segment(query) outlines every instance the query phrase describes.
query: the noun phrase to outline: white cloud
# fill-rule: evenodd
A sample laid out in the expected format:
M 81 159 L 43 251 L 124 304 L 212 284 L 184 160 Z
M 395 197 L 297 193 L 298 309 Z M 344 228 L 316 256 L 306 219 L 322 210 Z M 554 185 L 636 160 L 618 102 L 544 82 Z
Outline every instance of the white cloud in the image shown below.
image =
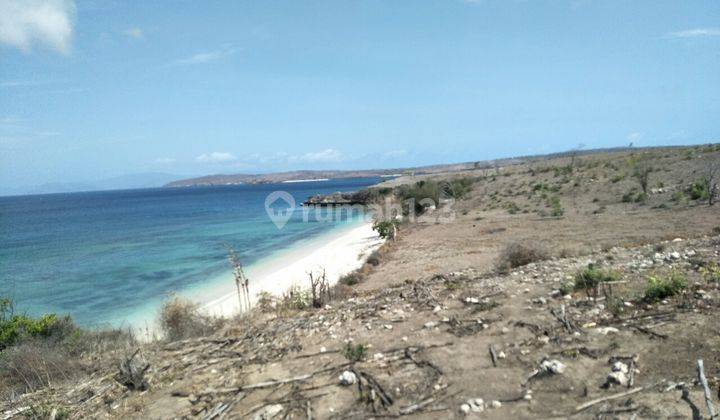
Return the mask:
M 156 159 L 155 158 L 155 163 L 160 164 L 171 164 L 175 162 L 176 160 L 173 158 L 165 157 L 161 157 Z
M 667 37 L 672 38 L 684 38 L 707 37 L 720 36 L 720 28 L 695 28 L 679 31 L 671 32 L 667 34 Z
M 292 156 L 287 159 L 291 162 L 304 162 L 309 163 L 332 162 L 338 162 L 344 159 L 343 155 L 339 150 L 329 148 L 319 152 L 312 152 L 297 156 Z
M 643 134 L 638 132 L 632 132 L 627 135 L 627 140 L 633 142 L 637 141 L 642 138 Z
M 388 151 L 383 153 L 383 158 L 390 159 L 402 157 L 406 155 L 407 155 L 407 151 L 403 149 L 398 149 L 400 150 L 394 150 Z
M 196 159 L 197 162 L 204 163 L 226 163 L 235 161 L 237 159 L 233 154 L 225 152 L 211 152 L 213 153 L 199 155 Z
M 71 0 L 0 0 L 0 43 L 6 44 L 19 49 L 26 53 L 31 51 L 34 43 L 42 44 L 61 53 L 66 54 L 70 51 L 73 30 L 72 26 L 75 13 L 75 3 Z
M 234 54 L 236 50 L 230 47 L 227 47 L 222 49 L 198 53 L 188 57 L 174 61 L 173 64 L 178 65 L 193 65 L 206 63 L 220 59 Z
M 124 33 L 123 34 L 131 38 L 138 39 L 142 38 L 143 36 L 143 32 L 141 28 L 137 27 L 131 27 L 122 32 Z

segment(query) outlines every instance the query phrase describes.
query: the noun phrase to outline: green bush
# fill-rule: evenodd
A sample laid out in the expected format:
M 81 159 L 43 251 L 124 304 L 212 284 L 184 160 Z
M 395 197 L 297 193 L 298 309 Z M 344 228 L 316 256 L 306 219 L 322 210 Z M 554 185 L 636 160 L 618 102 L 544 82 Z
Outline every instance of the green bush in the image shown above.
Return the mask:
M 403 209 L 409 213 L 409 212 L 414 210 L 417 214 L 422 214 L 428 206 L 433 205 L 437 206 L 439 204 L 441 188 L 437 182 L 429 180 L 429 181 L 421 180 L 412 185 L 402 185 L 398 187 L 396 193 L 401 200 L 413 206 L 412 208 Z
M 22 341 L 35 338 L 52 339 L 59 342 L 72 337 L 79 330 L 74 324 L 69 316 L 59 317 L 55 314 L 46 314 L 36 318 L 25 315 L 20 315 L 14 314 L 12 302 L 8 299 L 0 299 L 0 351 L 17 344 Z
M 360 281 L 360 276 L 356 273 L 353 272 L 340 277 L 339 282 L 346 285 L 351 286 L 359 283 Z
M 379 220 L 374 222 L 373 227 L 372 225 L 373 230 L 377 231 L 380 237 L 384 239 L 388 238 L 392 236 L 397 227 L 397 220 Z
M 691 184 L 687 191 L 688 194 L 692 200 L 707 200 L 709 197 L 709 192 L 707 188 L 707 184 L 705 180 L 701 180 Z
M 577 273 L 575 277 L 574 288 L 576 290 L 585 290 L 588 292 L 593 292 L 593 295 L 597 295 L 597 290 L 599 285 L 604 282 L 610 282 L 619 280 L 619 275 L 615 272 L 602 270 L 594 264 L 589 264 L 586 268 Z
M 559 197 L 555 196 L 554 196 L 549 199 L 548 203 L 551 208 L 552 208 L 551 215 L 551 216 L 556 217 L 560 217 L 564 215 L 564 210 L 562 207 Z
M 648 276 L 648 283 L 644 295 L 644 300 L 648 302 L 655 302 L 675 295 L 679 293 L 687 287 L 687 281 L 685 276 L 681 273 L 677 272 L 673 272 L 668 277 Z
M 354 362 L 358 362 L 364 359 L 366 355 L 367 351 L 367 347 L 363 344 L 358 344 L 354 345 L 351 343 L 347 343 L 343 349 L 343 354 L 349 361 Z
M 472 189 L 473 180 L 470 178 L 457 178 L 450 181 L 444 182 L 440 184 L 441 190 L 445 196 L 450 197 L 456 199 L 461 199 L 465 197 Z

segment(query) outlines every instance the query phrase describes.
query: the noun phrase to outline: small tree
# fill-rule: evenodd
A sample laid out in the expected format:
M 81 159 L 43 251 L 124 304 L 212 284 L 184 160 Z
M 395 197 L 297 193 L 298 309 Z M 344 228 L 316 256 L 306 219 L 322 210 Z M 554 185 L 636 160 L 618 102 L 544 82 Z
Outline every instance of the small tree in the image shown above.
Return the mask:
M 397 235 L 397 221 L 394 219 L 390 220 L 380 220 L 376 221 L 373 225 L 373 230 L 377 231 L 380 237 L 384 239 L 390 238 L 394 241 Z
M 633 174 L 633 175 L 638 181 L 643 191 L 646 195 L 649 183 L 649 175 L 652 171 L 652 167 L 645 165 L 637 165 Z
M 705 188 L 708 194 L 708 203 L 710 206 L 714 205 L 715 201 L 718 197 L 718 179 L 720 176 L 720 162 L 712 161 L 707 164 L 705 171 L 705 175 L 704 180 Z

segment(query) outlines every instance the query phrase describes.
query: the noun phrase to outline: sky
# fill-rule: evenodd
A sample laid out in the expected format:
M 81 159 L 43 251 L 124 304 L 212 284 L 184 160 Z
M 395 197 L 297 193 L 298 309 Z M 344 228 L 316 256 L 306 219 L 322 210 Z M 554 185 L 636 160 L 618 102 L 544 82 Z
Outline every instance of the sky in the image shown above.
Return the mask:
M 521 0 L 418 0 L 238 1 L 0 0 L 0 187 L 21 187 L 56 182 L 92 182 L 105 178 L 150 172 L 190 176 L 219 173 L 252 173 L 285 170 L 384 168 L 471 161 L 588 148 L 720 142 L 720 1 Z

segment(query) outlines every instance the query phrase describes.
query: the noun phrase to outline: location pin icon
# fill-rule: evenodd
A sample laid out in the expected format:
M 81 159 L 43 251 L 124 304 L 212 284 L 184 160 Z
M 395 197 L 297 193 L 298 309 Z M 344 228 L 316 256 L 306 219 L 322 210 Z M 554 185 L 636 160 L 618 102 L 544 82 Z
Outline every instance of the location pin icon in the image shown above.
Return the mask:
M 291 217 L 295 209 L 295 200 L 292 195 L 284 191 L 274 191 L 266 197 L 265 204 L 265 209 L 270 219 L 276 226 L 279 230 L 282 229 Z M 287 205 L 285 206 L 275 205 L 281 200 Z

